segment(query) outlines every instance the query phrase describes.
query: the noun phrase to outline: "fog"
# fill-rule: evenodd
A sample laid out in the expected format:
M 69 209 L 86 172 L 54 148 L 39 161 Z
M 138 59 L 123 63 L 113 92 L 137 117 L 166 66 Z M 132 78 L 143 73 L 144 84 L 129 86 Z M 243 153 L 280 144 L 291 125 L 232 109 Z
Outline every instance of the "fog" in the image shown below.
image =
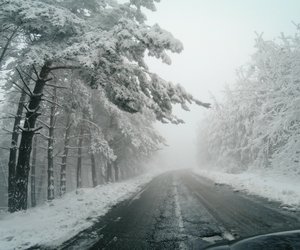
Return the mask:
M 150 69 L 157 73 L 165 79 L 173 82 L 182 84 L 186 90 L 202 101 L 211 101 L 210 96 L 214 95 L 218 99 L 222 98 L 222 90 L 225 84 L 232 84 L 235 80 L 236 69 L 245 64 L 251 59 L 251 54 L 255 51 L 254 44 L 256 33 L 263 34 L 264 40 L 279 36 L 282 31 L 287 35 L 295 32 L 295 25 L 291 22 L 300 23 L 298 12 L 300 4 L 297 0 L 282 1 L 278 0 L 245 0 L 241 1 L 233 0 L 222 1 L 218 0 L 191 0 L 187 1 L 173 0 L 165 0 L 158 4 L 156 12 L 147 12 L 149 24 L 157 23 L 163 28 L 169 31 L 177 38 L 181 40 L 184 46 L 184 51 L 178 55 L 171 55 L 172 61 L 172 66 L 162 64 L 155 59 L 148 59 Z M 208 111 L 201 107 L 192 106 L 190 112 L 183 111 L 175 106 L 175 113 L 185 121 L 185 125 L 174 125 L 156 124 L 161 133 L 167 140 L 169 146 L 160 152 L 161 162 L 160 166 L 171 168 L 184 167 L 193 167 L 197 165 L 197 127 L 202 118 Z
M 300 29 L 299 0 L 105 0 L 78 0 L 52 1 L 47 0 L 6 0 L 0 2 L 0 93 L 1 122 L 0 144 L 0 249 L 221 249 L 246 249 L 250 246 L 254 249 L 300 249 Z M 182 52 L 181 40 L 185 50 L 180 54 L 169 55 L 174 63 L 166 66 L 156 58 L 169 62 L 166 52 Z M 182 119 L 186 123 L 178 125 L 159 123 L 166 122 L 180 123 Z M 186 103 L 194 103 L 187 113 Z M 166 84 L 166 80 L 175 84 Z

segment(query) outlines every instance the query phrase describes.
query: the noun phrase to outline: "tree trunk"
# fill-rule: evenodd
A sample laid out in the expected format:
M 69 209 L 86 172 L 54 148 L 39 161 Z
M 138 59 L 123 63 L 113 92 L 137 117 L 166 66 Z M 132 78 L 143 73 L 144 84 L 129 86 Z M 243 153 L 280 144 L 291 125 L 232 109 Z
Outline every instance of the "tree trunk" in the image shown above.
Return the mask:
M 13 128 L 9 158 L 8 169 L 8 206 L 9 212 L 13 212 L 14 210 L 15 204 L 14 197 L 15 175 L 17 159 L 18 143 L 19 135 L 18 128 L 20 124 L 22 118 L 23 110 L 23 106 L 26 99 L 26 96 L 25 91 L 22 91 L 21 94 L 18 104 L 17 112 L 15 118 Z
M 112 163 L 109 163 L 108 161 L 107 165 L 106 178 L 106 182 L 108 182 L 112 181 Z
M 123 168 L 119 168 L 119 178 L 120 180 L 124 180 L 125 179 L 124 174 L 124 166 L 121 167 Z
M 115 177 L 115 181 L 118 182 L 119 180 L 119 167 L 117 163 L 114 163 L 113 168 L 114 166 Z
M 92 132 L 90 128 L 90 149 L 91 153 L 90 151 L 91 166 L 92 182 L 93 187 L 96 187 L 98 185 L 97 181 L 96 164 L 95 153 L 94 155 L 92 144 L 93 140 L 92 139 Z
M 99 166 L 99 171 L 98 182 L 97 180 L 98 184 L 104 184 L 105 182 L 106 177 L 105 174 L 105 164 L 104 160 L 100 155 Z
M 93 187 L 96 187 L 97 185 L 97 181 L 96 166 L 96 162 L 94 153 L 91 152 L 90 156 L 91 158 L 91 165 L 92 179 Z
M 127 163 L 125 166 L 125 163 L 121 169 L 120 168 L 120 173 L 122 180 L 126 180 L 127 178 Z
M 51 201 L 52 200 L 54 199 L 54 150 L 54 139 L 55 141 L 54 134 L 56 119 L 56 117 L 55 112 L 56 114 L 56 109 L 57 103 L 56 105 L 57 93 L 57 88 L 53 86 L 52 101 L 52 102 L 50 110 L 50 121 L 49 125 L 48 144 L 47 156 L 48 160 L 48 177 L 47 196 L 47 200 Z
M 46 168 L 43 164 L 40 169 L 43 171 L 41 172 L 39 182 L 37 184 L 37 191 L 36 193 L 37 203 L 40 201 L 44 202 L 45 201 L 44 190 L 44 186 L 46 174 Z
M 69 139 L 71 128 L 71 115 L 69 112 L 67 115 L 66 127 L 65 129 L 64 148 L 62 158 L 61 168 L 60 175 L 60 195 L 64 195 L 66 192 L 66 173 L 67 161 L 69 149 L 69 145 L 70 137 Z
M 36 190 L 35 186 L 36 174 L 35 176 L 36 165 L 37 147 L 37 136 L 34 137 L 33 146 L 32 158 L 31 167 L 31 206 L 34 207 L 36 206 Z
M 30 98 L 23 129 L 22 128 L 21 140 L 19 148 L 19 155 L 17 164 L 16 169 L 15 187 L 13 193 L 13 199 L 15 200 L 15 204 L 12 206 L 11 211 L 17 211 L 27 209 L 27 200 L 28 178 L 30 167 L 30 156 L 32 148 L 32 140 L 35 133 L 38 129 L 35 128 L 37 118 L 40 114 L 38 112 L 42 100 L 43 92 L 48 76 L 50 72 L 50 64 L 48 63 L 43 66 L 40 72 L 39 77 L 36 81 L 33 93 Z
M 83 123 L 81 126 L 79 138 L 78 143 L 78 151 L 77 168 L 77 176 L 76 174 L 77 180 L 77 188 L 81 188 L 82 186 L 82 180 L 81 176 L 82 166 L 82 148 L 83 142 L 84 130 Z

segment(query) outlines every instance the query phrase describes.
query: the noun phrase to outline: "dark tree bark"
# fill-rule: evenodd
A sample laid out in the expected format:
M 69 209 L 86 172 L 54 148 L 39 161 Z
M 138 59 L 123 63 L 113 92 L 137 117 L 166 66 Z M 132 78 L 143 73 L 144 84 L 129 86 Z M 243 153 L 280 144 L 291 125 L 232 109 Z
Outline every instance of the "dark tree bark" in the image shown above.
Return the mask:
M 47 78 L 50 72 L 50 63 L 46 63 L 42 68 L 35 83 L 34 89 L 32 94 L 30 98 L 23 129 L 22 128 L 21 140 L 19 148 L 19 155 L 17 163 L 16 170 L 15 187 L 13 193 L 13 198 L 15 202 L 9 211 L 13 211 L 11 212 L 27 209 L 27 198 L 28 178 L 30 167 L 30 156 L 32 148 L 32 140 L 35 133 L 38 129 L 35 126 L 37 118 L 40 114 L 38 112 L 42 100 L 43 92 L 45 86 L 47 81 Z
M 72 125 L 71 120 L 71 116 L 69 112 L 67 115 L 66 127 L 65 128 L 64 147 L 62 158 L 60 176 L 60 195 L 64 195 L 66 192 L 66 177 L 67 161 L 69 150 L 69 146 L 71 127 Z
M 54 136 L 56 120 L 56 111 L 57 103 L 56 105 L 57 93 L 57 89 L 55 85 L 53 88 L 52 99 L 52 101 L 50 111 L 49 136 L 48 134 L 48 148 L 47 152 L 48 164 L 48 178 L 47 195 L 47 199 L 51 201 L 52 200 L 54 199 L 54 148 L 54 140 L 55 140 Z
M 96 187 L 98 185 L 97 182 L 96 166 L 95 154 L 91 152 L 90 154 L 91 160 L 91 165 L 92 181 L 93 187 Z
M 23 107 L 26 99 L 26 95 L 25 91 L 22 91 L 21 94 L 18 104 L 17 112 L 15 118 L 13 128 L 9 158 L 8 167 L 8 206 L 9 212 L 13 212 L 14 210 L 15 202 L 14 198 L 15 176 L 16 167 L 17 159 L 18 144 L 19 134 L 19 128 L 22 117 L 23 111 Z
M 93 141 L 92 135 L 93 136 L 91 128 L 90 129 L 90 153 L 91 167 L 92 183 L 93 187 L 96 187 L 98 185 L 97 180 L 96 165 L 95 152 L 94 154 L 92 145 Z
M 81 174 L 82 168 L 82 148 L 83 144 L 84 128 L 82 123 L 80 130 L 80 133 L 78 141 L 78 150 L 77 167 L 77 175 L 76 173 L 77 181 L 77 188 L 81 188 L 82 186 L 82 178 Z
M 34 137 L 33 146 L 32 156 L 31 169 L 31 206 L 34 207 L 36 206 L 36 187 L 35 183 L 36 177 L 36 165 L 37 147 L 37 136 Z

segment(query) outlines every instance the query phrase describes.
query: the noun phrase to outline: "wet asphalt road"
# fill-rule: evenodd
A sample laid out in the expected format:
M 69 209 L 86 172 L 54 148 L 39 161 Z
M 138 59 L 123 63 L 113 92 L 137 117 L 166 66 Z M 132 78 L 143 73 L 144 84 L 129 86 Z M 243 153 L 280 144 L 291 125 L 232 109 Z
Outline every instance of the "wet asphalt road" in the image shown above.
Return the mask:
M 136 249 L 202 249 L 214 243 L 266 233 L 300 228 L 299 213 L 290 212 L 280 209 L 279 204 L 255 197 L 249 196 L 239 192 L 234 192 L 230 187 L 217 185 L 206 179 L 195 175 L 188 171 L 172 171 L 157 177 L 143 188 L 143 190 L 130 199 L 120 203 L 114 207 L 93 226 L 62 245 L 59 249 Z

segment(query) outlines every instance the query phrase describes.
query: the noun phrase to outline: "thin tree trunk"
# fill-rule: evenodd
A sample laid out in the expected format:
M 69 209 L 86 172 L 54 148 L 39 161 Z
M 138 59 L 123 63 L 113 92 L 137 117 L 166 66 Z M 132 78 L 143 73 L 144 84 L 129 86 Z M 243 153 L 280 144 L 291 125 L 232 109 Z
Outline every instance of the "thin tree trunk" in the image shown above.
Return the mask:
M 126 180 L 126 170 L 127 172 L 126 168 L 127 169 L 125 164 L 123 164 L 122 168 L 120 170 L 120 177 L 122 180 Z
M 104 184 L 105 182 L 105 164 L 104 160 L 100 155 L 99 166 L 99 173 L 100 173 L 98 177 L 98 183 L 100 184 Z
M 106 182 L 108 182 L 112 181 L 112 163 L 107 163 L 106 179 Z
M 98 185 L 97 180 L 96 166 L 96 162 L 95 155 L 93 151 L 92 143 L 93 141 L 91 128 L 90 130 L 90 149 L 91 153 L 90 151 L 91 166 L 92 182 L 93 187 L 96 187 Z
M 36 194 L 38 202 L 40 201 L 44 201 L 45 196 L 44 195 L 44 185 L 43 185 L 45 181 L 46 171 L 46 167 L 44 166 L 43 165 L 42 170 L 39 181 L 37 186 L 37 190 Z
M 83 142 L 84 130 L 83 123 L 81 126 L 79 138 L 78 143 L 78 150 L 77 167 L 77 175 L 76 173 L 77 181 L 77 188 L 81 188 L 82 186 L 82 178 L 81 174 L 82 168 L 82 148 Z
M 69 112 L 67 115 L 66 127 L 65 130 L 64 144 L 64 148 L 62 158 L 61 168 L 60 175 L 60 195 L 64 195 L 66 192 L 66 175 L 67 161 L 69 150 L 69 145 L 70 137 L 69 139 L 71 128 L 71 116 Z
M 32 148 L 32 140 L 35 133 L 38 129 L 35 128 L 37 118 L 40 114 L 38 112 L 42 100 L 43 92 L 45 86 L 47 81 L 47 78 L 50 72 L 50 64 L 48 63 L 43 66 L 40 72 L 39 77 L 36 81 L 33 93 L 30 98 L 29 103 L 26 114 L 24 125 L 21 136 L 21 140 L 19 150 L 19 155 L 17 163 L 16 170 L 15 187 L 13 191 L 13 199 L 16 201 L 10 210 L 11 212 L 27 209 L 27 200 L 28 178 L 30 167 L 30 156 Z
M 92 179 L 93 187 L 96 187 L 98 185 L 97 182 L 96 166 L 95 154 L 91 152 L 90 156 L 91 158 L 91 165 Z
M 56 102 L 57 96 L 57 89 L 55 86 L 53 89 L 52 98 L 52 102 L 50 110 L 50 118 L 48 144 L 47 156 L 48 160 L 48 173 L 47 200 L 52 201 L 54 198 L 54 149 L 54 139 L 55 141 L 54 135 L 56 119 L 56 114 L 55 116 L 56 110 L 56 106 L 57 106 Z
M 124 180 L 125 179 L 124 176 L 124 166 L 121 167 L 123 168 L 119 168 L 119 178 L 120 180 Z
M 14 198 L 15 176 L 16 167 L 17 159 L 18 143 L 19 135 L 18 128 L 20 124 L 22 118 L 23 110 L 23 106 L 26 99 L 26 95 L 25 91 L 22 91 L 21 94 L 18 104 L 17 112 L 15 118 L 13 128 L 9 158 L 8 167 L 8 206 L 9 212 L 13 212 L 14 210 L 15 202 Z
M 32 160 L 31 165 L 31 206 L 34 207 L 36 206 L 36 189 L 35 185 L 36 175 L 36 165 L 37 147 L 37 136 L 35 136 L 33 142 Z
M 119 180 L 119 167 L 117 163 L 114 163 L 113 168 L 114 166 L 115 177 L 115 181 L 118 182 Z

